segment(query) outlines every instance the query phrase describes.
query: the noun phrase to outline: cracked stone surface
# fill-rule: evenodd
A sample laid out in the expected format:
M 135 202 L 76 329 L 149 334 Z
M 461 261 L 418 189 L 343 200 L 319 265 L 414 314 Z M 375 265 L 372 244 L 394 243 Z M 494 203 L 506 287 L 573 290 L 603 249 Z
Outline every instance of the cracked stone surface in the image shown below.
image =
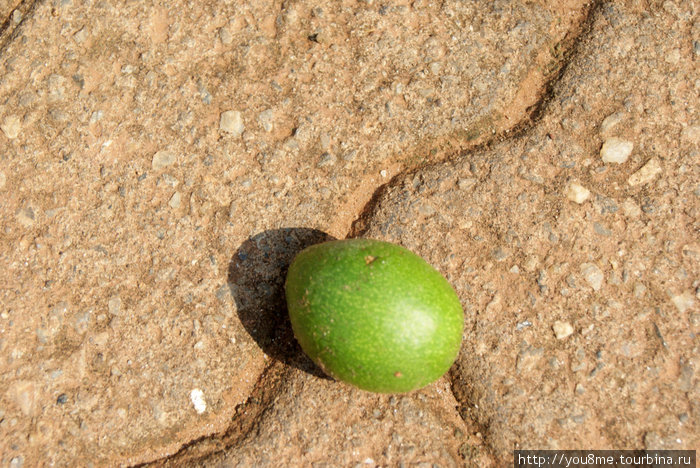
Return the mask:
M 408 395 L 385 395 L 373 394 L 295 370 L 277 373 L 276 381 L 266 377 L 266 388 L 275 388 L 273 392 L 261 396 L 263 409 L 257 414 L 255 428 L 235 442 L 235 449 L 220 450 L 203 458 L 194 458 L 194 453 L 185 452 L 169 460 L 169 465 L 176 466 L 188 460 L 191 466 L 274 466 L 283 461 L 292 466 L 352 466 L 358 462 L 368 465 L 392 466 L 399 463 L 418 464 L 440 460 L 443 466 L 461 466 L 465 453 L 483 466 L 493 461 L 483 445 L 483 441 L 473 435 L 476 431 L 462 420 L 454 409 L 457 405 L 446 380 L 442 379 L 434 385 Z M 273 399 L 273 404 L 265 405 L 263 401 Z
M 643 3 L 422 1 L 382 3 L 373 1 L 177 2 L 166 5 L 124 1 L 0 1 L 0 400 L 0 466 L 157 464 L 177 466 L 366 465 L 420 464 L 496 466 L 508 461 L 512 448 L 689 448 L 698 446 L 699 217 L 698 20 L 694 2 Z M 459 360 L 448 376 L 426 389 L 400 396 L 375 396 L 327 379 L 301 353 L 289 328 L 281 289 L 286 267 L 296 252 L 309 244 L 358 234 L 397 242 L 424 256 L 452 282 L 465 308 L 465 338 Z M 615 164 L 600 158 L 605 141 L 628 141 L 633 149 Z
M 451 378 L 462 416 L 486 427 L 485 441 L 498 459 L 508 460 L 513 447 L 563 449 L 625 447 L 656 449 L 694 448 L 700 443 L 698 290 L 699 166 L 696 134 L 698 82 L 694 72 L 697 58 L 690 46 L 692 4 L 667 5 L 653 11 L 615 3 L 606 4 L 596 11 L 589 36 L 557 85 L 545 113 L 534 127 L 500 144 L 398 177 L 385 189 L 367 219 L 362 235 L 397 242 L 421 254 L 446 275 L 460 295 L 466 314 L 465 341 Z M 619 123 L 605 132 L 633 141 L 635 149 L 624 164 L 606 164 L 598 154 L 606 136 L 601 134 L 601 123 L 619 112 Z M 573 179 L 592 192 L 588 200 L 577 204 L 566 197 L 566 186 Z M 655 160 L 653 173 L 640 185 L 634 175 Z

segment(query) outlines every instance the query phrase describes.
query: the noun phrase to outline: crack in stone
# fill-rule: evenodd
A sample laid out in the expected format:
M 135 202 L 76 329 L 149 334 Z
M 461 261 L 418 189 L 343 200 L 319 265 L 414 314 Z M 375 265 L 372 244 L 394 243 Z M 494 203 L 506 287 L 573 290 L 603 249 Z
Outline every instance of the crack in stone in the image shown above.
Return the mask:
M 199 464 L 205 459 L 222 452 L 235 445 L 241 441 L 254 430 L 261 417 L 269 408 L 273 400 L 280 390 L 289 380 L 289 375 L 293 370 L 279 361 L 275 361 L 265 368 L 258 379 L 248 399 L 236 407 L 236 412 L 227 428 L 218 433 L 210 434 L 184 443 L 177 452 L 149 462 L 131 465 L 133 467 L 145 467 L 190 466 Z
M 590 33 L 596 13 L 605 1 L 595 0 L 586 6 L 587 10 L 578 28 L 573 28 L 561 42 L 565 44 L 563 53 L 554 70 L 543 84 L 539 99 L 530 107 L 518 123 L 492 136 L 483 142 L 457 151 L 448 157 L 403 169 L 387 182 L 378 186 L 357 217 L 352 223 L 346 238 L 362 237 L 366 232 L 383 196 L 407 177 L 480 151 L 486 151 L 496 144 L 517 138 L 533 130 L 541 119 L 549 103 L 554 98 L 554 88 L 576 56 L 581 43 Z M 268 409 L 278 391 L 285 385 L 290 369 L 280 362 L 273 362 L 264 369 L 247 400 L 238 406 L 229 426 L 222 432 L 201 437 L 183 444 L 179 450 L 173 454 L 150 462 L 133 465 L 140 467 L 179 466 L 183 464 L 197 464 L 236 445 L 254 430 L 261 417 Z M 488 442 L 488 424 L 473 420 L 455 408 L 457 415 L 469 425 L 478 427 L 485 438 L 485 446 L 489 453 L 494 453 Z M 455 392 L 456 377 L 454 372 L 449 372 L 447 376 L 450 391 L 454 399 L 462 406 L 469 400 L 468 392 Z M 18 9 L 29 3 L 31 9 L 37 2 L 24 1 Z M 6 44 L 7 38 L 0 38 L 0 51 Z M 1 36 L 7 27 L 8 18 L 0 31 Z
M 535 129 L 555 95 L 554 88 L 561 80 L 567 69 L 577 56 L 580 44 L 590 35 L 596 14 L 603 4 L 604 0 L 595 0 L 586 6 L 587 10 L 582 16 L 580 24 L 569 33 L 559 44 L 564 44 L 561 58 L 542 86 L 539 99 L 527 109 L 527 113 L 515 125 L 496 134 L 482 143 L 456 152 L 451 156 L 438 161 L 432 161 L 418 166 L 405 169 L 396 174 L 390 181 L 378 187 L 359 215 L 352 223 L 347 238 L 362 237 L 369 228 L 369 223 L 377 211 L 379 203 L 387 192 L 392 188 L 397 186 L 408 177 L 418 174 L 428 169 L 466 157 L 467 155 L 489 150 L 495 144 L 519 138 Z M 488 422 L 477 421 L 455 408 L 458 416 L 470 426 L 477 427 L 484 437 L 484 442 L 487 452 L 493 455 L 495 453 L 488 441 Z M 449 372 L 447 376 L 450 391 L 454 399 L 463 407 L 470 404 L 468 392 L 455 391 L 458 377 L 455 372 Z
M 561 59 L 549 74 L 548 78 L 543 84 L 539 99 L 527 109 L 527 113 L 514 125 L 495 134 L 483 142 L 456 151 L 452 156 L 405 168 L 396 174 L 387 182 L 377 187 L 369 201 L 365 205 L 358 216 L 352 223 L 346 238 L 362 237 L 368 229 L 368 224 L 376 211 L 378 203 L 386 192 L 408 177 L 416 175 L 425 170 L 460 159 L 470 154 L 487 151 L 496 144 L 515 139 L 533 130 L 541 119 L 547 106 L 554 96 L 554 88 L 576 55 L 580 42 L 589 36 L 595 12 L 604 4 L 604 0 L 595 0 L 586 6 L 587 10 L 583 15 L 578 27 L 574 27 L 558 44 L 563 44 L 562 48 Z
M 512 130 L 507 130 L 496 136 L 489 142 L 488 146 L 505 141 L 519 138 L 535 129 L 542 118 L 550 102 L 555 96 L 555 87 L 561 80 L 565 72 L 578 55 L 581 43 L 590 35 L 597 13 L 604 4 L 604 0 L 594 0 L 588 6 L 577 32 L 572 37 L 563 39 L 567 42 L 562 59 L 557 70 L 545 84 L 541 98 L 533 105 L 529 116 L 525 116 Z M 452 395 L 462 408 L 472 405 L 469 391 L 456 391 L 459 377 L 454 370 L 448 373 L 449 388 Z M 460 411 L 455 408 L 460 418 L 466 422 L 479 428 L 484 437 L 484 442 L 491 455 L 495 453 L 489 442 L 489 432 L 488 421 L 478 421 Z M 467 151 L 456 157 L 466 156 Z M 429 166 L 435 166 L 440 163 L 436 163 Z

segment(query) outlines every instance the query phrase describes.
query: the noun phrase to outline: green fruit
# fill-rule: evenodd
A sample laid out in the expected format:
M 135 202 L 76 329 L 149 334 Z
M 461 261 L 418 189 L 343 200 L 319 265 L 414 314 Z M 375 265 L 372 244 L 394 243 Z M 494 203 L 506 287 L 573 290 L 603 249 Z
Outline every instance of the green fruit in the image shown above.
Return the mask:
M 442 275 L 421 258 L 403 247 L 382 241 L 363 239 L 350 239 L 317 244 L 305 249 L 296 256 L 289 268 L 285 286 L 287 303 L 293 331 L 303 350 L 326 374 L 368 391 L 390 393 L 407 392 L 424 386 L 438 379 L 450 368 L 458 353 L 462 339 L 463 315 L 461 305 L 454 291 Z

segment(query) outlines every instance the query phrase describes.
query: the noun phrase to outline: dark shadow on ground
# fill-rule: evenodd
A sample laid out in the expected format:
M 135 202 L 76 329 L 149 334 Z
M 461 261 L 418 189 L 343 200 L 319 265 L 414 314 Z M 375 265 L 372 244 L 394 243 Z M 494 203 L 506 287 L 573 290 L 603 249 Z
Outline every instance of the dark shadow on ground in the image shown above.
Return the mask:
M 265 353 L 271 357 L 319 377 L 328 378 L 302 351 L 293 334 L 288 314 L 284 292 L 284 283 L 289 265 L 298 252 L 311 245 L 335 239 L 322 231 L 305 228 L 284 228 L 265 231 L 250 238 L 239 247 L 229 263 L 228 276 L 228 283 L 232 296 L 236 302 L 239 317 L 244 327 Z

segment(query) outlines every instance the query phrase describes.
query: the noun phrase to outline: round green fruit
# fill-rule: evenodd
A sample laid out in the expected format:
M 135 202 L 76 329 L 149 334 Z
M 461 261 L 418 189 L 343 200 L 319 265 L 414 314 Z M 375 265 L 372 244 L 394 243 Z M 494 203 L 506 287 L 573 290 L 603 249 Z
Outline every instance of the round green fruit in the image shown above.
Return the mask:
M 386 393 L 400 393 L 420 388 L 438 379 L 450 368 L 460 349 L 463 325 L 463 311 L 454 290 L 442 275 L 420 257 L 398 245 L 370 239 L 350 239 L 317 244 L 305 249 L 296 256 L 289 268 L 285 284 L 286 298 L 293 331 L 303 350 L 326 374 L 365 390 Z

